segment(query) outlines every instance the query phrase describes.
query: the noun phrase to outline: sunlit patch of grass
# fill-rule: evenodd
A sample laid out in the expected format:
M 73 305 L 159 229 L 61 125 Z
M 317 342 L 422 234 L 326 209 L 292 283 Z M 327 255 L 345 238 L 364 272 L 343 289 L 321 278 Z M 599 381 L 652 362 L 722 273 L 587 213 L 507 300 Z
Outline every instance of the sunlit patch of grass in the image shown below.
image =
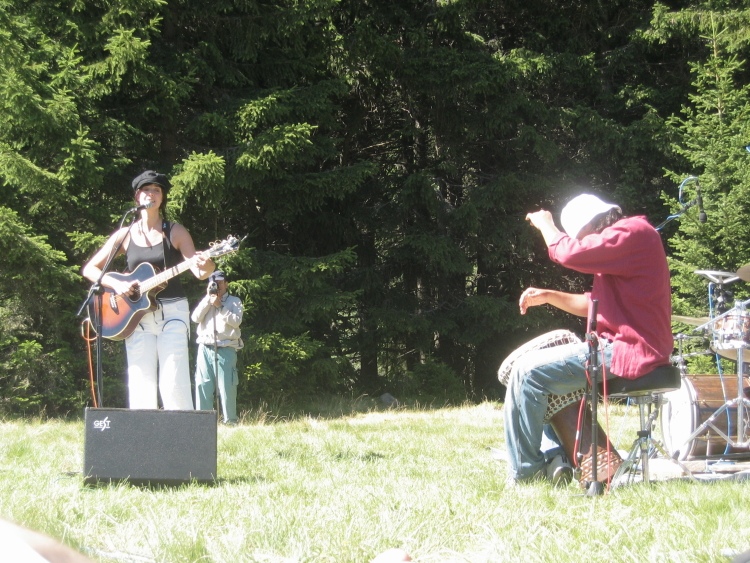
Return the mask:
M 504 447 L 502 405 L 490 402 L 433 409 L 423 406 L 386 409 L 360 400 L 348 409 L 341 401 L 326 409 L 322 403 L 297 415 L 276 416 L 271 408 L 261 408 L 236 427 L 218 426 L 218 481 L 210 485 L 188 484 L 177 487 L 137 487 L 124 483 L 90 487 L 82 486 L 83 430 L 82 422 L 10 421 L 0 423 L 0 516 L 54 536 L 102 561 L 184 561 L 365 562 L 389 547 L 400 547 L 422 562 L 569 561 L 725 561 L 723 554 L 750 549 L 750 509 L 744 501 L 745 482 L 696 483 L 681 481 L 623 487 L 600 497 L 586 497 L 576 483 L 556 490 L 543 483 L 508 488 L 505 465 L 492 458 L 490 447 Z M 609 433 L 618 448 L 628 449 L 635 435 L 637 408 L 612 404 L 608 410 Z

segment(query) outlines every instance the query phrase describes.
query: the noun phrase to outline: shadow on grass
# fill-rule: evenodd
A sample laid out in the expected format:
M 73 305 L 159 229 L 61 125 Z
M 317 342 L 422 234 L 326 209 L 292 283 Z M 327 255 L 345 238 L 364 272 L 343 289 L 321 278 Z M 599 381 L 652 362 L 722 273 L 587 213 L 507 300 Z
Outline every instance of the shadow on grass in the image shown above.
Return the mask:
M 494 401 L 502 402 L 504 387 L 492 396 L 470 398 L 463 394 L 456 396 L 447 395 L 441 396 L 421 394 L 417 396 L 395 396 L 387 392 L 377 394 L 345 395 L 321 394 L 304 398 L 292 395 L 277 396 L 249 402 L 238 402 L 239 424 L 266 424 L 283 423 L 310 418 L 327 420 L 351 417 L 364 414 L 404 410 L 415 411 L 430 411 L 479 404 L 483 402 Z M 42 424 L 52 421 L 65 422 L 78 422 L 84 420 L 86 408 L 93 405 L 82 405 L 80 409 L 50 416 L 45 413 L 33 415 L 12 414 L 0 412 L 0 422 L 22 422 Z M 121 404 L 108 404 L 99 408 L 126 408 Z
M 83 490 L 94 490 L 111 489 L 132 488 L 152 491 L 186 489 L 195 487 L 206 488 L 214 488 L 229 485 L 249 485 L 267 482 L 267 478 L 259 474 L 227 477 L 219 477 L 210 481 L 192 481 L 178 480 L 165 482 L 159 479 L 149 480 L 131 480 L 126 478 L 108 479 L 103 479 L 88 481 L 83 478 L 82 472 L 67 472 L 66 476 L 80 478 Z

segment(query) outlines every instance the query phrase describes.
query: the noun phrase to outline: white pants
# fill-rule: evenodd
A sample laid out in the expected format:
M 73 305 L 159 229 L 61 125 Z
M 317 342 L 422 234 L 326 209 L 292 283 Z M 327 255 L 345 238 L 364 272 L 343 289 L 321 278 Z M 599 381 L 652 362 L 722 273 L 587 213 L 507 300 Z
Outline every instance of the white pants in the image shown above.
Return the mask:
M 158 409 L 157 382 L 163 405 L 166 410 L 193 410 L 189 365 L 188 343 L 189 335 L 189 306 L 186 298 L 176 301 L 159 304 L 157 309 L 144 315 L 134 332 L 125 340 L 128 363 L 129 408 L 134 409 Z

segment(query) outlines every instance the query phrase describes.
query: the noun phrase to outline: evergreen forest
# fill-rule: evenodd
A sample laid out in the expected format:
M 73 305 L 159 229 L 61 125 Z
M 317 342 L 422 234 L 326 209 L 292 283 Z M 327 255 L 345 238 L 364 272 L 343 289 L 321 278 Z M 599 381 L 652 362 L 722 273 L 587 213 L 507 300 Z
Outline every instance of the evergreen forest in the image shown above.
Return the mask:
M 585 191 L 619 203 L 627 215 L 644 215 L 661 230 L 672 273 L 674 313 L 696 317 L 708 315 L 708 281 L 694 270 L 736 271 L 750 262 L 750 0 L 0 0 L 0 415 L 77 415 L 91 401 L 92 337 L 79 310 L 90 288 L 80 269 L 133 205 L 132 177 L 149 168 L 171 177 L 167 218 L 187 226 L 199 250 L 230 235 L 245 237 L 240 250 L 217 260 L 245 305 L 239 407 L 328 395 L 413 397 L 424 401 L 503 400 L 496 370 L 505 356 L 527 340 L 555 327 L 583 331 L 582 322 L 545 306 L 519 316 L 518 297 L 528 285 L 583 291 L 591 281 L 550 263 L 542 238 L 525 220 L 526 213 L 543 207 L 557 214 L 569 198 Z M 124 407 L 124 348 L 121 342 L 103 342 L 103 405 Z M 205 284 L 187 274 L 182 278 L 193 306 L 205 292 Z M 731 300 L 747 298 L 745 281 L 732 285 Z M 702 222 L 694 200 L 702 196 L 707 221 Z

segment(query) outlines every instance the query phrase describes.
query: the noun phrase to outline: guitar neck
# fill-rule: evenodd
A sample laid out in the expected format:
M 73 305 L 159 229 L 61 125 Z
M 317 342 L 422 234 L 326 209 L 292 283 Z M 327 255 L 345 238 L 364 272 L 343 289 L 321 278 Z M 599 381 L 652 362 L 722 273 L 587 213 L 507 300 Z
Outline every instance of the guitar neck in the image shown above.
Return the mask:
M 139 283 L 142 292 L 145 293 L 156 287 L 158 287 L 172 278 L 184 272 L 192 267 L 197 262 L 197 256 L 184 261 L 177 265 L 167 269 L 152 277 Z
M 148 279 L 139 282 L 141 293 L 146 293 L 155 288 L 163 284 L 172 278 L 182 273 L 197 264 L 199 257 L 199 253 L 179 264 L 165 270 Z M 211 259 L 218 257 L 237 250 L 240 241 L 233 237 L 229 237 L 228 239 L 214 245 L 202 254 Z

